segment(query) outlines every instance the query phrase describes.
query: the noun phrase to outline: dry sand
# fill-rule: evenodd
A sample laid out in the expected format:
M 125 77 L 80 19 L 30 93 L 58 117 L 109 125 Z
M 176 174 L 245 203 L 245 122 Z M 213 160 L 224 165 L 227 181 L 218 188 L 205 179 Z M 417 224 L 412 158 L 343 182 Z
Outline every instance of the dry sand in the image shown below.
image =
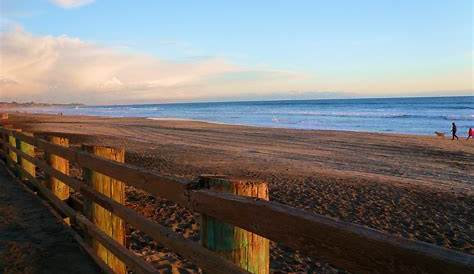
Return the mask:
M 213 124 L 201 122 L 160 120 L 156 121 L 139 118 L 111 118 L 22 114 L 11 116 L 10 121 L 25 130 L 38 133 L 47 132 L 66 134 L 74 144 L 83 143 L 124 146 L 127 152 L 126 159 L 128 163 L 145 167 L 156 172 L 194 178 L 201 174 L 221 174 L 233 176 L 264 179 L 270 184 L 270 199 L 312 212 L 363 225 L 412 239 L 424 241 L 474 255 L 474 140 L 453 141 L 436 137 L 369 133 L 280 129 Z M 195 241 L 199 238 L 198 216 L 167 201 L 127 188 L 127 205 Z M 195 271 L 194 266 L 152 242 L 149 238 L 130 227 L 128 238 L 130 248 L 167 272 L 172 270 Z M 317 262 L 278 244 L 272 243 L 271 258 L 271 270 L 277 273 L 291 272 L 326 273 L 338 271 L 324 263 Z

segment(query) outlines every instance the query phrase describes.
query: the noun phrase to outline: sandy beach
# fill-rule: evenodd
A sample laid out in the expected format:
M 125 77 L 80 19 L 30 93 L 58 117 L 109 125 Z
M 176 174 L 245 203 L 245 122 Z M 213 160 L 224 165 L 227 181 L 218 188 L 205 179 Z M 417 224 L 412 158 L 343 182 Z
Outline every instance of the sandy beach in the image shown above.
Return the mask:
M 68 136 L 73 144 L 83 143 L 126 147 L 126 162 L 160 173 L 195 178 L 201 174 L 219 174 L 238 177 L 267 180 L 270 190 L 270 199 L 312 212 L 359 224 L 408 238 L 428 242 L 474 255 L 474 140 L 453 141 L 432 136 L 427 136 L 268 128 L 228 125 L 182 120 L 153 120 L 141 118 L 113 118 L 27 114 L 11 114 L 9 120 L 15 127 L 37 134 L 47 133 Z M 186 237 L 195 240 L 199 239 L 198 216 L 168 201 L 147 195 L 132 188 L 127 188 L 127 206 L 138 210 L 146 216 L 172 228 Z M 161 247 L 139 232 L 129 227 L 128 243 L 130 248 L 144 257 L 166 273 L 175 270 L 183 273 L 196 271 L 195 266 Z M 276 273 L 296 272 L 311 273 L 330 273 L 339 271 L 324 263 L 315 261 L 276 243 L 271 244 L 271 270 Z

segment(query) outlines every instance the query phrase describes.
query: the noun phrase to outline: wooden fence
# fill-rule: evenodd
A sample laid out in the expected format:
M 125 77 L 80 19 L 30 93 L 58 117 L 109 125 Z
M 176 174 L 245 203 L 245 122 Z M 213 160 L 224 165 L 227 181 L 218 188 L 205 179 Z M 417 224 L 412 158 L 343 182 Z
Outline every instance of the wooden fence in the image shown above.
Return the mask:
M 147 192 L 152 195 L 172 201 L 186 208 L 231 226 L 235 226 L 300 251 L 309 256 L 355 273 L 474 273 L 474 256 L 418 241 L 411 240 L 385 233 L 359 225 L 308 212 L 264 199 L 241 196 L 203 187 L 203 184 L 150 172 L 141 168 L 101 157 L 88 150 L 73 149 L 60 142 L 52 142 L 10 128 L 0 127 L 2 156 L 21 178 L 29 182 L 64 216 L 69 218 L 67 222 L 80 229 L 85 235 L 86 241 L 76 235 L 76 239 L 101 267 L 107 273 L 120 272 L 112 265 L 99 256 L 87 238 L 92 238 L 121 262 L 129 269 L 137 273 L 158 273 L 151 265 L 135 255 L 111 234 L 104 230 L 95 220 L 91 220 L 89 214 L 77 211 L 66 203 L 67 196 L 61 197 L 44 184 L 32 171 L 31 165 L 82 194 L 85 200 L 92 201 L 120 219 L 146 234 L 165 247 L 191 261 L 207 273 L 249 273 L 266 273 L 269 269 L 243 269 L 223 255 L 208 249 L 200 243 L 185 239 L 168 228 L 150 220 L 124 205 L 112 196 L 104 194 L 92 185 L 68 175 L 64 167 L 60 168 L 51 161 L 46 161 L 35 156 L 31 151 L 32 146 L 58 158 L 72 162 L 86 169 Z

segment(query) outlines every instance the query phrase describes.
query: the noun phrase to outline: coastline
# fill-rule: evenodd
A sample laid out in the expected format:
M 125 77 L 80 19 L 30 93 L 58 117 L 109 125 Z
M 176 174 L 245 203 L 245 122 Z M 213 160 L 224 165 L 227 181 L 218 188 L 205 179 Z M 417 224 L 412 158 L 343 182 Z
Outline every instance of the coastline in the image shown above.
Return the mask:
M 255 128 L 261 128 L 289 130 L 308 131 L 336 132 L 351 133 L 374 134 L 388 135 L 416 137 L 429 137 L 433 135 L 416 134 L 391 132 L 362 131 L 350 130 L 322 129 L 317 129 L 295 128 L 290 128 L 282 126 L 264 126 L 244 124 L 234 123 L 230 123 L 214 121 L 202 120 L 189 118 L 167 117 L 132 117 L 139 119 L 145 119 L 157 121 L 180 121 L 202 123 L 213 124 L 218 125 L 237 126 Z M 97 116 L 91 115 L 88 117 L 98 117 L 115 119 L 126 118 L 131 118 L 129 117 L 123 117 L 101 116 Z M 87 115 L 66 115 L 69 116 L 79 117 L 82 116 L 89 116 Z
M 390 233 L 439 245 L 474 255 L 474 238 L 469 233 L 472 229 L 472 213 L 474 206 L 474 164 L 471 160 L 474 156 L 474 142 L 463 140 L 458 142 L 430 136 L 339 131 L 286 129 L 242 126 L 183 120 L 151 120 L 143 118 L 108 118 L 93 116 L 65 116 L 40 114 L 17 114 L 10 114 L 10 121 L 17 127 L 36 134 L 55 134 L 68 136 L 72 144 L 84 143 L 126 147 L 126 162 L 160 173 L 192 178 L 202 174 L 217 174 L 266 180 L 269 184 L 270 199 L 316 213 L 363 225 Z M 199 226 L 196 221 L 197 217 L 158 198 L 150 198 L 131 188 L 127 188 L 127 205 L 194 240 L 198 239 Z M 323 274 L 335 272 L 329 266 L 312 261 L 298 253 L 272 243 L 272 269 L 276 271 L 307 271 L 311 268 L 321 270 Z M 141 234 L 131 231 L 132 243 L 143 241 Z M 142 252 L 143 247 L 137 247 L 135 252 Z M 173 257 L 182 266 L 186 264 Z M 158 247 L 154 252 L 162 252 Z
M 39 114 L 44 113 L 54 114 L 102 116 L 113 117 L 143 117 L 153 119 L 193 120 L 227 124 L 290 129 L 347 131 L 431 136 L 438 132 L 449 135 L 451 122 L 456 122 L 460 135 L 465 135 L 472 125 L 474 97 L 451 97 L 429 98 L 391 98 L 344 100 L 307 100 L 285 101 L 217 102 L 211 102 L 176 104 L 141 104 L 71 107 L 30 108 L 18 109 Z
M 329 130 L 299 129 L 242 125 L 187 119 L 135 117 L 113 117 L 86 115 L 63 115 L 28 113 L 10 113 L 10 122 L 32 132 L 54 132 L 74 138 L 87 139 L 91 142 L 97 142 L 114 146 L 114 141 L 118 140 L 125 145 L 131 145 L 134 151 L 136 146 L 142 148 L 141 142 L 153 144 L 153 139 L 147 137 L 148 130 L 162 130 L 184 131 L 188 134 L 182 137 L 192 138 L 192 131 L 206 131 L 219 133 L 223 139 L 239 130 L 244 135 L 248 133 L 258 134 L 260 143 L 254 142 L 250 136 L 247 144 L 237 148 L 243 150 L 258 150 L 259 145 L 269 146 L 264 140 L 279 137 L 269 147 L 285 146 L 283 152 L 292 152 L 292 142 L 298 146 L 298 150 L 314 149 L 316 154 L 328 151 L 343 155 L 344 165 L 330 166 L 322 166 L 323 170 L 334 173 L 338 176 L 345 177 L 355 175 L 381 182 L 421 185 L 438 188 L 443 188 L 458 192 L 463 191 L 474 192 L 473 184 L 474 174 L 469 168 L 464 168 L 463 163 L 474 168 L 474 164 L 470 163 L 465 156 L 474 155 L 474 141 L 462 138 L 458 141 L 451 141 L 449 137 L 441 138 L 434 136 L 412 134 Z M 387 157 L 399 157 L 396 165 L 405 165 L 402 160 L 408 160 L 412 155 L 418 152 L 420 158 L 427 161 L 440 160 L 431 158 L 422 153 L 427 152 L 433 156 L 449 159 L 449 155 L 460 156 L 461 162 L 455 163 L 457 168 L 461 167 L 457 174 L 425 176 L 428 174 L 399 174 L 390 171 L 376 170 L 358 170 L 350 169 L 351 165 L 357 163 L 365 156 L 375 157 L 380 156 L 377 160 L 382 160 Z M 351 152 L 362 143 L 368 143 L 365 147 L 361 147 L 359 153 Z M 364 155 L 373 150 L 382 148 L 373 155 Z M 414 164 L 424 164 L 421 162 L 406 162 L 407 166 Z M 336 151 L 332 146 L 334 142 L 339 143 Z M 407 150 L 405 145 L 413 146 L 413 150 Z M 115 127 L 119 127 L 123 130 L 116 132 Z M 316 139 L 321 139 L 314 147 L 314 143 Z M 256 154 L 248 153 L 250 159 Z M 411 155 L 403 155 L 404 150 Z M 293 157 L 294 160 L 306 160 Z M 459 175 L 467 175 L 466 179 Z M 396 148 L 401 150 L 397 154 Z M 427 170 L 434 171 L 434 167 Z M 311 172 L 316 172 L 312 167 Z M 331 157 L 325 156 L 331 161 Z M 317 164 L 323 163 L 319 160 Z
M 191 122 L 211 124 L 233 126 L 257 128 L 279 129 L 284 130 L 310 131 L 317 132 L 332 132 L 351 133 L 372 134 L 376 134 L 392 136 L 419 137 L 436 137 L 435 130 L 429 134 L 417 133 L 408 133 L 392 131 L 376 131 L 358 130 L 336 129 L 297 128 L 289 127 L 284 126 L 258 125 L 240 123 L 233 123 L 211 120 L 176 117 L 160 117 L 138 116 L 118 116 L 106 115 L 84 114 L 64 114 L 60 112 L 55 113 L 43 112 L 39 112 L 21 111 L 17 109 L 0 109 L 0 112 L 10 113 L 11 114 L 21 116 L 50 116 L 54 117 L 58 116 L 80 118 L 91 118 L 114 119 L 130 119 L 134 120 L 139 119 L 157 121 L 174 121 Z M 467 137 L 464 132 L 458 133 L 461 141 Z M 449 134 L 445 134 L 445 139 L 448 139 Z

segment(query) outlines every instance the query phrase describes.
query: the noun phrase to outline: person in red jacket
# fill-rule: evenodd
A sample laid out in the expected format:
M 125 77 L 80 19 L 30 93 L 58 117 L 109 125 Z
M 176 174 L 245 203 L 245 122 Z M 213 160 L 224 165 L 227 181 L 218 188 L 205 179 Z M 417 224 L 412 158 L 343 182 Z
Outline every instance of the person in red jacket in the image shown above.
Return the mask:
M 468 138 L 473 137 L 474 139 L 474 132 L 473 128 L 469 128 L 468 132 L 468 136 L 467 139 L 470 139 Z

